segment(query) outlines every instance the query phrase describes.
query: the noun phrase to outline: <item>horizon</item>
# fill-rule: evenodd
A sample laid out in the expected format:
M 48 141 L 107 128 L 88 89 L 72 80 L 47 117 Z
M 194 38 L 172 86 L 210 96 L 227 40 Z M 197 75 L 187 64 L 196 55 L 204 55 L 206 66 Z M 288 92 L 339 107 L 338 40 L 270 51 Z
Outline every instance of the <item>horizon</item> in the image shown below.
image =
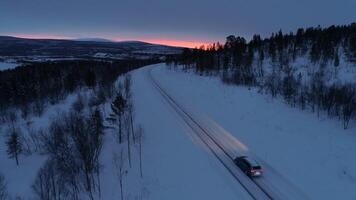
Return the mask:
M 50 34 L 9 34 L 5 35 L 0 35 L 1 36 L 6 36 L 19 38 L 26 39 L 50 39 L 57 40 L 88 41 L 93 41 L 100 42 L 100 40 L 106 40 L 109 42 L 127 42 L 134 41 L 166 46 L 188 48 L 199 48 L 202 46 L 206 47 L 215 43 L 219 42 L 220 44 L 224 44 L 227 36 L 220 40 L 212 41 L 199 41 L 179 40 L 150 38 L 144 39 L 146 38 L 131 38 L 109 37 L 97 35 L 90 36 L 74 37 L 60 35 Z M 305 29 L 310 28 L 317 28 L 315 27 L 327 28 L 333 26 L 339 26 L 350 25 L 356 23 L 356 21 L 352 21 L 344 24 L 337 24 L 321 26 L 322 25 L 313 26 L 299 27 L 294 30 L 284 31 L 281 29 L 271 32 L 271 34 L 276 33 L 279 31 L 283 31 L 283 34 L 290 33 L 296 33 L 297 29 L 301 28 Z M 259 33 L 254 33 L 253 35 L 246 37 L 239 35 L 234 35 L 237 36 L 244 37 L 248 41 L 252 39 L 252 36 L 256 34 L 261 36 L 263 39 L 271 36 L 269 35 L 263 35 Z
M 0 36 L 5 36 L 18 38 L 25 39 L 39 39 L 68 40 L 77 41 L 75 40 L 91 41 L 95 41 L 95 39 L 100 40 L 106 40 L 109 42 L 127 42 L 134 41 L 167 46 L 175 47 L 192 48 L 198 48 L 202 46 L 206 46 L 211 44 L 215 42 L 206 42 L 186 41 L 180 40 L 158 39 L 150 39 L 134 38 L 130 39 L 130 38 L 123 39 L 119 38 L 93 37 L 71 37 L 55 35 L 37 34 L 38 35 L 17 34 L 13 34 L 11 35 L 2 35 Z

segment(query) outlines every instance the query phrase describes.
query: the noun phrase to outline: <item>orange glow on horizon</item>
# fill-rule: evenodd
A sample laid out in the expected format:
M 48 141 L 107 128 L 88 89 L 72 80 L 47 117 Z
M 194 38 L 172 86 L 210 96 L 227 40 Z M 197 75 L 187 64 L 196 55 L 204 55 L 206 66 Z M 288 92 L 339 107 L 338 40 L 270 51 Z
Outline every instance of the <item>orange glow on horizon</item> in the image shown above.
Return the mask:
M 198 47 L 198 48 L 203 45 L 206 46 L 210 44 L 211 43 L 206 42 L 192 41 L 181 40 L 161 39 L 146 39 L 142 38 L 138 39 L 137 38 L 132 39 L 124 38 L 126 39 L 118 38 L 111 38 L 111 40 L 119 42 L 120 41 L 133 41 L 135 40 L 149 43 L 165 45 L 169 46 L 182 47 L 193 48 Z M 70 40 L 75 39 L 77 38 L 71 37 L 48 34 L 11 34 L 12 36 L 21 38 L 36 39 L 59 39 Z
M 150 43 L 159 44 L 170 46 L 182 47 L 193 48 L 198 47 L 198 48 L 203 45 L 206 47 L 206 46 L 210 44 L 206 42 L 184 41 L 182 40 L 168 40 L 152 39 L 148 39 L 146 40 L 142 40 L 142 41 Z
M 205 47 L 212 43 L 200 41 L 198 41 L 180 40 L 168 39 L 145 38 L 112 38 L 113 41 L 118 41 L 116 42 L 125 41 L 140 41 L 149 43 L 156 44 L 171 46 L 176 47 L 197 48 L 201 47 L 203 44 Z

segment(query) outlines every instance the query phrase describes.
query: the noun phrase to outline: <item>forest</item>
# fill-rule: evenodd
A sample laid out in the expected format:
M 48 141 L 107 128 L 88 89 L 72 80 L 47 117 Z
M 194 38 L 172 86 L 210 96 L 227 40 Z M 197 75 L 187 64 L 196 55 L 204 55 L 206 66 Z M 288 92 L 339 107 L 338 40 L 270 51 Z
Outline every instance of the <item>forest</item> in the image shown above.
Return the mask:
M 155 60 L 131 60 L 111 61 L 78 60 L 74 61 L 58 61 L 29 63 L 11 70 L 0 71 L 0 111 L 2 113 L 1 121 L 6 121 L 12 108 L 20 108 L 22 117 L 26 118 L 31 112 L 39 117 L 48 105 L 53 105 L 64 99 L 67 95 L 74 92 L 79 89 L 84 88 L 95 89 L 98 93 L 98 101 L 105 100 L 105 97 L 112 97 L 114 90 L 113 83 L 119 75 L 123 74 L 131 70 L 153 63 L 158 62 Z
M 193 49 L 185 49 L 180 56 L 172 57 L 166 62 L 169 64 L 182 65 L 184 70 L 194 70 L 197 74 L 219 76 L 224 83 L 257 87 L 261 93 L 266 93 L 274 97 L 282 97 L 289 105 L 303 109 L 309 109 L 318 114 L 322 111 L 326 112 L 328 116 L 336 117 L 343 122 L 343 128 L 347 128 L 351 119 L 355 119 L 356 101 L 356 80 L 343 80 L 343 76 L 356 68 L 356 23 L 340 26 L 300 28 L 296 32 L 284 33 L 280 30 L 269 37 L 263 38 L 259 35 L 254 35 L 249 42 L 243 37 L 231 35 L 226 38 L 225 44 L 218 43 Z
M 2 118 L 4 144 L 8 158 L 12 159 L 17 167 L 26 165 L 25 160 L 29 158 L 42 157 L 43 161 L 39 161 L 40 167 L 31 186 L 34 199 L 49 200 L 60 199 L 101 199 L 102 193 L 102 185 L 101 181 L 103 168 L 113 168 L 112 174 L 117 176 L 118 184 L 117 188 L 122 200 L 125 190 L 125 176 L 134 164 L 132 160 L 138 160 L 139 165 L 134 169 L 139 169 L 139 177 L 143 177 L 142 160 L 142 142 L 143 128 L 135 122 L 132 89 L 132 81 L 128 71 L 156 62 L 155 60 L 128 60 L 126 61 L 105 62 L 97 61 L 68 61 L 36 63 L 1 72 L 1 91 L 7 97 L 1 98 Z M 63 111 L 56 111 L 48 118 L 48 122 L 39 126 L 34 125 L 34 118 L 46 118 L 45 111 L 67 99 L 71 95 L 75 97 Z M 16 196 L 7 190 L 6 182 L 11 177 L 7 177 L 0 170 L 0 200 L 25 198 L 25 196 Z M 105 152 L 111 155 L 112 163 L 102 162 L 103 147 L 110 148 Z

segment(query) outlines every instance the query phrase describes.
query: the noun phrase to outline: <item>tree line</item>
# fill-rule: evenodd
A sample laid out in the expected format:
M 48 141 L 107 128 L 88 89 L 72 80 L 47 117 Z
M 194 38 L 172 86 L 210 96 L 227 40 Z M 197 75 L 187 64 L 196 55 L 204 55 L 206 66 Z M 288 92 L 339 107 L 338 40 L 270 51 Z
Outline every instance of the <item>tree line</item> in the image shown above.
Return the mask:
M 71 93 L 80 88 L 95 88 L 104 94 L 111 95 L 112 91 L 112 84 L 120 74 L 124 74 L 130 70 L 149 64 L 157 62 L 156 60 L 132 60 L 110 61 L 76 60 L 78 61 L 56 61 L 36 63 L 31 63 L 9 70 L 0 71 L 0 112 L 4 113 L 11 108 L 20 108 L 23 117 L 26 118 L 31 113 L 40 116 L 47 105 L 57 103 Z M 2 121 L 4 117 L 9 117 L 3 113 Z
M 194 69 L 195 73 L 210 75 L 215 75 L 220 76 L 225 83 L 258 87 L 260 92 L 265 92 L 269 94 L 273 97 L 279 96 L 283 97 L 288 104 L 301 107 L 302 109 L 309 108 L 314 112 L 326 111 L 328 115 L 337 117 L 343 121 L 343 125 L 346 130 L 350 120 L 355 117 L 356 103 L 356 88 L 355 83 L 336 83 L 329 84 L 330 75 L 327 70 L 327 66 L 334 66 L 334 71 L 333 76 L 337 76 L 338 69 L 345 66 L 340 66 L 341 60 L 350 65 L 355 67 L 356 63 L 356 22 L 349 25 L 337 26 L 332 26 L 325 28 L 318 27 L 300 28 L 296 32 L 286 33 L 279 31 L 264 39 L 259 35 L 254 35 L 249 42 L 243 37 L 231 35 L 226 38 L 225 44 L 215 43 L 209 46 L 192 49 L 185 49 L 180 56 L 174 56 L 167 60 L 168 64 L 182 65 L 184 69 Z M 308 67 L 318 66 L 318 69 L 307 75 L 298 72 L 293 65 L 300 59 L 306 59 L 310 66 Z

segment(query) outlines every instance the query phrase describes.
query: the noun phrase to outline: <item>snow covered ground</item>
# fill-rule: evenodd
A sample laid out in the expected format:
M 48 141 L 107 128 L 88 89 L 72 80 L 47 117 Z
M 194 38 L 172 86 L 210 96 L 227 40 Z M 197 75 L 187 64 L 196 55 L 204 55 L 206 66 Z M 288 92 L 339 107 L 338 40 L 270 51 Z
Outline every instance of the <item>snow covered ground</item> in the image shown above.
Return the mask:
M 17 166 L 15 160 L 8 157 L 7 152 L 7 147 L 5 142 L 7 136 L 7 132 L 11 126 L 8 124 L 0 124 L 0 171 L 5 177 L 9 194 L 13 197 L 32 197 L 32 189 L 31 187 L 36 177 L 38 170 L 42 167 L 47 157 L 34 153 L 31 155 L 20 155 L 19 160 L 19 166 Z M 23 136 L 26 137 L 29 132 L 47 128 L 50 122 L 57 114 L 68 110 L 76 98 L 76 94 L 72 94 L 58 104 L 48 107 L 45 111 L 41 117 L 29 117 L 28 120 L 19 119 L 16 123 L 16 126 L 20 128 Z
M 181 119 L 159 94 L 147 77 L 147 71 L 151 67 L 146 67 L 132 72 L 135 113 L 137 122 L 141 124 L 144 129 L 143 150 L 143 179 L 139 180 L 132 178 L 138 170 L 130 169 L 125 180 L 127 185 L 126 197 L 135 197 L 135 191 L 138 186 L 143 194 L 143 199 L 162 200 L 169 199 L 173 200 L 190 199 L 251 199 L 248 194 L 219 162 L 219 161 L 210 154 L 207 149 L 194 139 L 194 135 Z M 107 197 L 104 199 L 117 199 L 119 196 L 118 190 L 113 189 L 106 192 Z M 113 187 L 118 187 L 117 184 L 107 184 Z M 138 164 L 133 163 L 133 167 Z M 118 181 L 112 180 L 113 183 Z M 111 151 L 107 149 L 105 151 Z
M 124 199 L 150 199 L 154 200 L 175 199 L 251 199 L 247 192 L 243 189 L 222 165 L 209 152 L 203 145 L 196 140 L 194 135 L 182 120 L 162 98 L 147 78 L 147 71 L 151 68 L 143 68 L 132 72 L 135 115 L 135 122 L 144 128 L 143 145 L 143 179 L 139 177 L 138 152 L 137 145 L 132 150 L 132 168 L 126 161 L 125 168 L 127 172 L 124 178 Z M 28 156 L 20 155 L 20 164 L 17 168 L 14 160 L 8 158 L 6 151 L 5 138 L 7 126 L 2 123 L 0 142 L 0 172 L 5 175 L 8 191 L 12 197 L 18 196 L 30 200 L 33 196 L 32 185 L 39 169 L 43 166 L 46 157 L 35 154 Z M 120 190 L 117 171 L 113 162 L 113 156 L 119 149 L 113 131 L 107 130 L 101 158 L 102 170 L 101 177 L 102 199 L 120 199 Z M 26 135 L 28 128 L 38 129 L 48 127 L 51 120 L 58 113 L 70 110 L 71 106 L 76 99 L 76 94 L 68 96 L 64 101 L 56 105 L 48 107 L 42 117 L 31 117 L 26 121 L 22 120 L 18 122 Z M 103 110 L 105 115 L 109 114 L 110 101 Z
M 127 173 L 124 178 L 124 199 L 150 199 L 154 200 L 177 199 L 252 199 L 248 194 L 222 165 L 196 137 L 197 137 L 153 86 L 147 75 L 152 70 L 153 77 L 179 102 L 203 114 L 205 118 L 222 127 L 245 145 L 248 151 L 265 161 L 261 165 L 268 166 L 297 187 L 311 199 L 356 199 L 356 191 L 354 187 L 356 183 L 356 158 L 354 154 L 356 148 L 355 123 L 350 124 L 350 129 L 344 130 L 338 119 L 331 119 L 322 116 L 318 119 L 315 114 L 285 105 L 282 101 L 259 94 L 253 89 L 249 90 L 245 87 L 229 86 L 222 84 L 218 78 L 209 78 L 167 69 L 163 63 L 139 69 L 131 72 L 132 77 L 135 113 L 135 122 L 144 128 L 143 145 L 143 179 L 139 175 L 137 145 L 132 149 L 132 168 L 126 164 Z M 6 127 L 2 125 L 0 141 L 0 170 L 5 176 L 9 193 L 14 196 L 30 197 L 32 192 L 31 186 L 39 169 L 45 160 L 44 156 L 34 155 L 20 158 L 20 166 L 16 167 L 15 161 L 8 159 L 3 137 Z M 119 150 L 113 132 L 108 129 L 101 157 L 103 168 L 101 175 L 102 189 L 102 199 L 120 199 L 118 175 L 113 162 L 113 154 Z M 75 101 L 77 95 L 70 95 L 65 101 L 46 110 L 42 117 L 31 118 L 30 127 L 48 127 L 50 120 L 56 113 L 70 109 L 70 105 Z M 106 116 L 109 111 L 110 103 L 103 110 Z M 26 129 L 26 122 L 21 122 Z
M 219 79 L 199 76 L 192 74 L 169 70 L 163 65 L 155 65 L 152 72 L 154 76 L 167 91 L 186 105 L 202 112 L 246 145 L 250 152 L 262 159 L 285 178 L 298 187 L 311 199 L 356 199 L 356 193 L 354 189 L 356 182 L 356 158 L 354 154 L 356 150 L 356 137 L 355 132 L 356 126 L 353 122 L 348 130 L 344 130 L 340 121 L 323 116 L 317 118 L 316 114 L 290 107 L 277 98 L 273 100 L 269 97 L 258 93 L 253 89 L 249 90 L 245 87 L 229 86 L 222 84 Z
M 0 62 L 0 71 L 8 69 L 12 69 L 18 66 L 18 64 L 16 63 Z

